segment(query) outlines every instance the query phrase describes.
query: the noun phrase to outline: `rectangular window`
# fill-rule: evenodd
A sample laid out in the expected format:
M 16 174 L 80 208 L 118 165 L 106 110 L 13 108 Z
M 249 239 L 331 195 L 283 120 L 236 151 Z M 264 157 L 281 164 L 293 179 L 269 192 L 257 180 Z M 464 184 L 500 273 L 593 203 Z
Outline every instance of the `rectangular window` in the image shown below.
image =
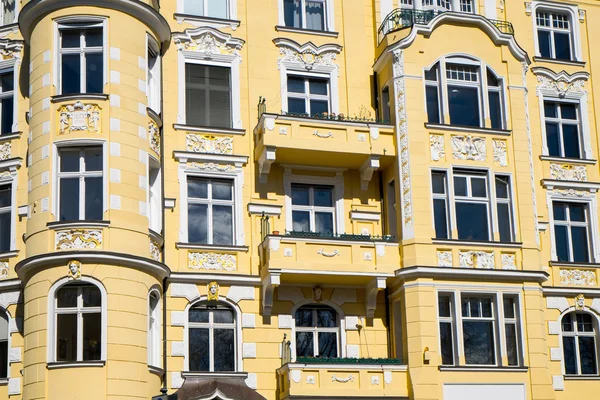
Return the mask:
M 102 22 L 92 24 L 79 24 L 61 25 L 59 32 L 60 40 L 59 50 L 60 64 L 60 82 L 61 94 L 90 93 L 103 93 L 104 78 L 103 33 Z
M 2 25 L 12 24 L 17 22 L 16 17 L 16 8 L 17 0 L 3 0 L 1 4 L 0 10 L 2 14 L 1 15 Z
M 289 75 L 287 78 L 287 91 L 288 113 L 313 116 L 321 116 L 329 114 L 330 110 L 330 89 L 329 80 L 324 78 L 318 78 Z
M 506 348 L 507 362 L 509 366 L 517 366 L 520 364 L 519 331 L 517 316 L 519 314 L 517 297 L 513 295 L 503 295 L 504 330 Z
M 292 184 L 292 195 L 291 197 L 292 209 L 293 231 L 306 232 L 313 232 L 328 235 L 333 235 L 335 231 L 335 208 L 334 189 L 332 186 L 316 185 Z
M 496 77 L 488 67 L 487 72 L 487 79 L 488 93 L 489 109 L 491 128 L 496 129 L 501 129 L 504 127 L 503 124 L 504 118 L 502 112 L 502 85 L 501 80 Z
M 569 15 L 564 13 L 545 11 L 536 11 L 536 18 L 539 54 L 543 57 L 564 60 L 573 60 L 572 41 L 572 35 L 571 20 Z
M 426 105 L 429 123 L 442 123 L 441 119 L 442 111 L 441 113 L 439 90 L 439 68 L 437 65 L 425 72 L 426 96 Z
M 103 214 L 103 153 L 101 147 L 85 147 L 83 148 L 65 148 L 59 150 L 58 194 L 59 216 L 59 221 L 86 220 L 102 220 Z
M 493 299 L 490 297 L 477 297 L 469 295 L 462 295 L 461 300 L 462 329 L 463 333 L 463 342 L 466 365 L 496 365 L 495 334 L 495 323 Z
M 188 238 L 188 243 L 224 245 L 233 245 L 234 241 L 234 203 L 233 180 L 192 177 L 189 177 L 187 182 Z
M 232 128 L 231 68 L 227 67 L 214 66 L 186 63 L 185 88 L 186 124 L 191 125 L 222 128 Z
M 148 307 L 148 365 L 155 366 L 161 366 L 160 353 L 160 299 L 156 291 L 149 294 Z
M 148 38 L 149 44 L 147 58 L 147 89 L 148 107 L 160 114 L 160 103 L 161 99 L 160 96 L 161 92 L 160 77 L 160 59 L 158 47 L 155 43 L 151 42 L 151 38 Z
M 478 173 L 456 170 L 453 177 L 456 220 L 458 235 L 458 239 L 464 240 L 487 241 L 491 239 L 490 232 L 490 197 L 486 173 Z
M 148 217 L 149 215 L 149 228 L 155 232 L 160 234 L 162 231 L 162 213 L 163 207 L 161 181 L 161 173 L 160 166 L 157 161 L 152 160 L 150 163 L 149 174 L 148 198 L 149 208 Z
M 314 30 L 323 31 L 327 30 L 326 1 L 328 0 L 283 0 L 284 10 L 284 18 L 285 26 L 289 27 Z
M 14 73 L 12 70 L 6 72 L 0 73 L 0 135 L 8 134 L 13 132 L 14 101 Z
M 396 209 L 397 205 L 396 194 L 395 181 L 391 181 L 388 185 L 387 192 L 387 210 L 388 228 L 387 230 L 388 234 L 394 237 L 397 237 L 397 218 Z
M 11 185 L 0 185 L 0 253 L 4 253 L 11 250 L 12 214 L 12 192 Z
M 501 242 L 512 242 L 514 239 L 514 235 L 512 211 L 510 184 L 510 179 L 508 176 L 496 175 L 495 178 L 496 201 L 498 222 L 499 238 Z
M 546 138 L 549 156 L 572 158 L 582 158 L 580 130 L 580 114 L 579 105 L 575 103 L 560 102 L 552 101 L 544 101 L 544 113 L 546 133 Z
M 469 13 L 473 13 L 473 0 L 460 0 L 460 11 L 463 12 Z
M 450 118 L 450 123 L 454 125 L 469 126 L 480 127 L 480 118 L 479 67 L 462 65 L 448 63 L 446 66 L 446 77 L 448 84 L 448 102 Z
M 438 239 L 450 239 L 449 218 L 448 207 L 447 184 L 446 173 L 442 171 L 432 171 L 432 190 L 434 214 L 435 238 Z
M 183 9 L 183 13 L 189 15 L 200 16 L 224 19 L 229 19 L 229 0 L 184 0 Z
M 390 114 L 390 98 L 389 87 L 385 87 L 382 91 L 381 100 L 381 108 L 382 112 L 381 114 L 382 122 L 385 123 L 391 123 Z
M 553 204 L 553 216 L 555 247 L 556 254 L 558 261 L 573 262 L 581 262 L 586 263 L 590 262 L 591 246 L 589 219 L 589 209 L 587 203 L 563 202 L 554 201 Z
M 455 329 L 453 325 L 453 319 L 454 300 L 452 294 L 440 294 L 438 297 L 438 312 L 439 320 L 440 342 L 440 351 L 443 365 L 455 365 L 454 344 L 454 337 L 453 333 Z

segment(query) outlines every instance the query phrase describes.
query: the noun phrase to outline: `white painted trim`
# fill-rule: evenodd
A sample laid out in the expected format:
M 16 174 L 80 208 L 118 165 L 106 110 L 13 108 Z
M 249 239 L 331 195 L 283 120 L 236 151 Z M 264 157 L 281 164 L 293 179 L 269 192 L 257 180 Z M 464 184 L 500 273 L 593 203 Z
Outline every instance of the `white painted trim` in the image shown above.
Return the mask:
M 576 61 L 583 62 L 582 52 L 579 14 L 579 6 L 575 5 L 545 1 L 534 1 L 531 2 L 531 15 L 533 26 L 533 40 L 535 48 L 535 54 L 537 57 L 541 57 L 539 46 L 536 16 L 537 9 L 540 8 L 545 11 L 565 13 L 570 16 L 571 33 L 572 37 L 571 37 L 573 49 L 573 55 Z
M 11 224 L 10 242 L 10 246 L 9 250 L 10 252 L 18 250 L 16 245 L 17 239 L 17 217 L 18 211 L 17 200 L 18 178 L 18 173 L 16 168 L 10 168 L 10 177 L 4 177 L 0 178 L 0 185 L 10 185 L 11 195 L 10 222 Z
M 595 337 L 594 337 L 596 348 L 596 370 L 600 366 L 600 362 L 599 358 L 600 352 L 598 348 L 599 341 L 600 337 L 600 315 L 598 315 L 597 311 L 591 308 L 586 306 L 581 310 L 577 310 L 575 306 L 570 306 L 570 307 L 560 313 L 560 314 L 556 321 L 559 327 L 559 334 L 558 347 L 560 350 L 562 356 L 560 361 L 561 369 L 561 374 L 566 375 L 565 369 L 565 365 L 563 343 L 562 319 L 568 314 L 572 312 L 576 312 L 589 313 L 594 317 L 596 322 L 594 327 L 595 331 Z
M 178 273 L 174 272 L 167 278 L 169 282 L 184 282 L 207 283 L 213 281 L 217 281 L 223 284 L 227 283 L 228 284 L 234 283 L 239 286 L 250 286 L 261 287 L 261 278 L 253 276 L 243 276 L 228 274 L 215 274 L 193 273 Z
M 352 210 L 350 213 L 350 217 L 352 220 L 361 221 L 373 221 L 377 222 L 381 220 L 381 213 L 379 212 L 374 212 L 362 211 Z
M 147 349 L 148 359 L 148 365 L 154 367 L 162 368 L 162 360 L 161 355 L 163 346 L 162 345 L 163 320 L 162 303 L 163 303 L 160 288 L 157 284 L 149 290 L 147 298 L 148 304 L 147 326 L 150 327 L 150 320 L 151 316 L 149 310 L 150 294 L 156 294 L 158 301 L 155 313 L 157 316 L 157 330 L 155 338 L 151 338 L 153 333 L 149 330 L 148 333 L 148 345 Z M 156 346 L 153 348 L 150 346 L 152 345 Z
M 281 215 L 283 206 L 275 204 L 268 204 L 248 203 L 248 212 L 251 214 L 256 214 L 260 215 L 264 213 L 266 215 Z

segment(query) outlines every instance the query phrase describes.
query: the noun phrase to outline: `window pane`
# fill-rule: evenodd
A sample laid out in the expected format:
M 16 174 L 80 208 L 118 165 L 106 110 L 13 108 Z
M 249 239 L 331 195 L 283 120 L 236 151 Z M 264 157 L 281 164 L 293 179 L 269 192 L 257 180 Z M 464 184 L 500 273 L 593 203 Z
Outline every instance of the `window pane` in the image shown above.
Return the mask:
M 466 178 L 464 177 L 454 177 L 454 194 L 457 196 L 467 196 L 467 187 Z
M 296 357 L 314 357 L 314 353 L 313 332 L 296 332 Z
M 233 210 L 232 206 L 227 206 L 213 205 L 212 209 L 213 225 L 213 244 L 224 245 L 233 245 Z
M 205 244 L 208 243 L 207 206 L 208 205 L 200 204 L 188 204 L 188 243 L 201 243 Z
M 234 320 L 233 311 L 232 311 L 228 309 L 217 309 L 212 311 L 213 315 L 213 319 L 214 323 L 225 323 L 230 324 L 234 322 Z
M 441 322 L 440 325 L 440 341 L 442 360 L 442 365 L 453 365 L 454 363 L 453 345 L 452 324 Z
M 589 262 L 588 242 L 587 227 L 571 227 L 571 233 L 572 237 L 571 240 L 573 247 L 573 262 Z
M 562 221 L 566 221 L 567 219 L 567 204 L 565 203 L 558 202 L 554 202 L 553 204 L 553 208 L 554 220 Z
M 556 250 L 558 261 L 569 261 L 569 250 L 570 246 L 568 241 L 567 228 L 566 226 L 561 226 L 555 225 L 555 238 Z
M 0 252 L 5 252 L 10 251 L 11 243 L 11 212 L 4 212 L 0 214 Z
M 103 177 L 97 177 L 93 178 L 85 178 L 85 220 L 101 220 L 103 216 L 103 211 L 102 207 L 103 203 Z
M 290 98 L 288 96 L 288 112 L 294 114 L 306 114 L 306 103 L 304 99 Z
M 568 314 L 564 316 L 562 320 L 562 331 L 565 332 L 573 332 L 573 327 L 572 314 Z
M 310 191 L 309 187 L 304 186 L 292 185 L 292 205 L 301 205 L 308 206 L 309 204 Z
M 485 241 L 489 240 L 488 215 L 487 204 L 482 204 L 466 203 L 456 202 L 456 218 L 458 233 L 458 238 L 462 240 L 476 240 Z
M 92 360 L 101 360 L 101 335 L 102 331 L 101 318 L 101 313 L 82 313 L 83 321 L 83 361 Z
M 310 94 L 325 95 L 329 94 L 328 93 L 328 80 L 315 79 L 311 79 L 309 82 L 309 90 Z
M 557 123 L 546 122 L 545 127 L 546 125 L 546 134 L 547 140 L 548 152 L 550 156 L 556 156 L 558 157 L 562 156 L 560 149 L 559 128 Z
M 429 70 L 425 71 L 425 80 L 432 81 L 437 81 L 438 64 L 437 64 Z
M 57 331 L 56 335 L 57 341 L 56 346 L 56 361 L 77 361 L 77 314 L 57 314 Z
M 554 32 L 554 46 L 556 59 L 565 60 L 571 60 L 571 51 L 570 34 L 566 33 Z
M 310 232 L 310 213 L 306 211 L 292 211 L 293 227 L 293 231 Z
M 321 207 L 333 207 L 333 197 L 332 199 L 333 192 L 332 188 L 322 187 L 314 187 L 314 205 Z
M 189 370 L 192 371 L 205 372 L 210 370 L 209 336 L 209 329 L 189 328 Z
M 577 107 L 575 104 L 571 103 L 563 103 L 560 105 L 561 111 L 561 119 L 577 120 Z
M 87 53 L 85 57 L 86 61 L 86 93 L 103 93 L 103 57 L 102 53 L 97 53 L 91 54 Z
M 328 101 L 324 100 L 310 100 L 310 115 L 322 115 L 329 112 L 329 110 Z
M 293 27 L 300 28 L 302 27 L 301 16 L 301 4 L 300 0 L 284 0 L 284 15 L 285 25 L 289 27 Z
M 518 363 L 517 332 L 515 324 L 506 324 L 505 328 L 506 340 L 506 352 L 508 360 L 508 365 L 511 366 L 518 366 Z
M 466 363 L 471 364 L 488 365 L 495 364 L 493 330 L 493 326 L 492 322 L 463 321 L 464 350 Z
M 102 153 L 102 149 L 98 148 L 93 148 L 89 149 L 84 150 L 85 171 L 102 171 L 103 164 Z
M 333 218 L 333 214 L 331 213 L 315 212 L 315 232 L 326 234 L 333 234 L 334 230 Z
M 509 319 L 515 318 L 515 301 L 513 298 L 504 296 L 503 301 L 504 317 L 507 318 L 511 318 Z
M 60 151 L 60 172 L 78 172 L 80 169 L 80 154 L 78 150 L 76 151 Z
M 571 158 L 580 158 L 579 130 L 577 125 L 562 124 L 563 134 L 564 156 Z
M 203 7 L 204 3 L 203 0 L 184 0 L 184 12 L 185 14 L 196 15 L 200 15 L 198 16 L 204 15 L 204 12 Z
M 428 120 L 429 123 L 440 123 L 439 99 L 438 94 L 438 90 L 437 86 L 426 86 L 426 97 Z
M 505 176 L 496 176 L 495 179 L 496 197 L 502 199 L 509 199 L 509 191 L 508 187 L 509 183 L 509 178 Z
M 585 222 L 586 220 L 586 207 L 584 204 L 576 203 L 571 203 L 569 204 L 569 208 L 570 220 L 572 221 L 581 222 Z
M 577 325 L 577 331 L 580 332 L 593 332 L 594 330 L 594 325 L 592 320 L 592 316 L 589 314 L 584 314 L 578 313 L 577 315 L 576 313 Z
M 188 193 L 188 198 L 199 198 L 208 199 L 208 180 L 204 179 L 197 179 L 189 178 L 188 181 L 188 187 L 187 185 Z
M 492 129 L 502 129 L 502 118 L 500 96 L 500 92 L 489 92 L 489 109 L 491 124 Z
M 563 337 L 563 348 L 564 356 L 565 374 L 577 374 L 577 364 L 575 350 L 575 337 Z
M 473 197 L 479 197 L 483 198 L 487 197 L 487 190 L 486 179 L 484 178 L 471 178 L 472 194 Z
M 209 99 L 210 99 L 208 115 L 209 117 L 207 125 L 213 127 L 217 127 L 230 128 L 232 124 L 231 109 L 231 95 L 229 91 L 217 90 L 219 91 L 211 90 L 209 93 Z
M 581 374 L 588 374 L 593 375 L 597 374 L 596 357 L 596 352 L 595 337 L 578 337 L 579 343 L 579 352 L 581 367 Z
M 189 322 L 208 323 L 209 321 L 209 316 L 210 312 L 208 309 L 204 308 L 190 308 L 188 315 Z
M 550 32 L 541 30 L 538 30 L 538 42 L 540 54 L 543 57 L 550 58 L 551 56 L 550 36 Z
M 313 309 L 307 308 L 301 308 L 296 311 L 295 316 L 295 326 L 300 327 L 309 327 L 314 326 L 313 317 Z
M 434 214 L 435 234 L 437 239 L 448 239 L 448 223 L 446 205 L 446 201 L 442 199 L 433 199 L 434 209 Z
M 94 286 L 86 286 L 81 288 L 82 289 L 82 293 L 83 307 L 101 307 L 101 293 L 98 287 Z
M 508 242 L 512 241 L 511 227 L 512 219 L 510 213 L 509 204 L 497 204 L 498 221 L 498 225 L 500 238 L 500 241 L 504 242 Z
M 212 198 L 219 200 L 232 200 L 232 191 L 233 185 L 231 181 L 212 181 Z
M 299 93 L 305 93 L 305 82 L 304 78 L 292 76 L 288 76 L 287 79 L 287 88 L 288 92 Z
M 13 109 L 14 100 L 12 97 L 8 98 L 2 99 L 1 106 L 2 117 L 1 121 L 0 134 L 4 134 L 11 133 L 13 130 L 12 125 L 13 127 L 13 115 L 14 107 Z
M 225 371 L 235 371 L 235 350 L 234 329 L 214 329 L 214 372 Z
M 318 332 L 319 350 L 319 356 L 322 357 L 337 358 L 337 333 L 333 332 Z
M 11 197 L 11 186 L 6 185 L 8 186 L 0 186 L 0 208 L 7 207 L 8 207 L 12 204 Z
M 446 177 L 445 173 L 441 172 L 432 172 L 432 189 L 433 193 L 438 194 L 445 194 L 445 177 Z
M 79 178 L 60 178 L 60 221 L 79 220 Z
M 61 47 L 64 48 L 76 48 L 80 47 L 81 43 L 80 38 L 81 32 L 77 30 L 72 30 L 66 29 L 61 31 L 61 36 L 62 40 Z
M 493 316 L 492 309 L 492 302 L 491 298 L 482 298 L 481 301 L 481 312 L 482 312 L 481 316 L 483 317 L 490 318 Z
M 6 340 L 1 342 L 0 343 L 0 378 L 7 378 L 8 374 L 8 341 Z
M 228 0 L 207 0 L 207 6 L 208 10 L 207 12 L 207 16 L 217 18 L 228 19 L 228 10 L 227 8 L 228 4 Z
M 450 297 L 448 296 L 439 296 L 438 299 L 438 312 L 440 317 L 451 317 L 451 311 L 450 307 L 451 307 Z
M 556 118 L 558 117 L 557 110 L 557 104 L 555 103 L 546 101 L 545 103 L 544 101 L 544 109 L 545 117 L 548 118 Z
M 449 107 L 450 121 L 452 125 L 473 126 L 480 127 L 478 89 L 476 88 L 448 85 Z
M 332 310 L 322 309 L 317 311 L 317 327 L 324 327 L 329 328 L 337 326 L 337 314 Z
M 67 287 L 62 288 L 58 290 L 56 295 L 57 301 L 57 308 L 66 308 L 77 307 L 77 301 L 78 291 L 77 287 Z
M 62 54 L 61 74 L 62 94 L 81 93 L 81 88 L 80 75 L 81 77 L 80 64 L 81 60 L 79 54 Z
M 316 30 L 325 30 L 324 21 L 324 3 L 322 2 L 306 1 L 306 28 Z
M 102 29 L 87 29 L 84 31 L 85 37 L 85 43 L 86 47 L 101 47 L 103 44 L 103 33 Z

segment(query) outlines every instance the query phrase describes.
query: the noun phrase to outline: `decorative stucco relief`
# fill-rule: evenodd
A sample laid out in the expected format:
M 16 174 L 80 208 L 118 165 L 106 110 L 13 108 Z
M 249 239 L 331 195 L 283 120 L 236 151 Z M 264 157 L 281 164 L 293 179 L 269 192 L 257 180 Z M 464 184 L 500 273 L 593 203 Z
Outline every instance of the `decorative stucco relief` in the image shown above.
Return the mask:
M 463 160 L 485 161 L 487 156 L 486 143 L 486 139 L 479 137 L 472 137 L 471 135 L 463 136 L 456 135 L 451 137 L 452 150 L 454 159 Z
M 179 50 L 185 50 L 203 53 L 207 56 L 214 55 L 232 55 L 239 56 L 239 52 L 245 42 L 243 40 L 235 38 L 228 34 L 223 33 L 213 28 L 206 27 L 202 27 L 197 29 L 187 30 L 181 34 L 175 35 L 174 40 Z
M 12 148 L 10 142 L 6 142 L 1 144 L 0 145 L 0 160 L 6 160 L 10 158 L 11 156 L 11 152 Z
M 233 154 L 233 137 L 219 137 L 211 135 L 186 134 L 186 142 L 187 150 L 192 152 L 214 154 L 218 154 L 229 155 Z
M 160 135 L 160 131 L 158 125 L 154 121 L 150 121 L 148 125 L 148 135 L 150 148 L 156 153 L 160 155 L 161 140 Z
M 191 165 L 192 168 L 205 171 L 216 171 L 223 172 L 228 171 L 232 171 L 236 168 L 232 165 L 228 164 L 222 164 L 210 162 L 202 163 L 193 162 Z
M 516 255 L 514 254 L 501 254 L 501 265 L 502 269 L 507 270 L 515 270 L 517 269 L 516 262 Z
M 587 181 L 587 170 L 586 166 L 580 165 L 577 166 L 565 164 L 550 164 L 550 173 L 552 179 L 570 181 L 577 181 L 582 182 Z
M 536 185 L 533 160 L 533 148 L 531 130 L 527 84 L 527 73 L 529 66 L 527 62 L 522 62 L 522 84 L 525 89 L 524 98 L 524 105 L 526 128 L 528 148 L 528 158 L 530 173 L 530 178 L 531 196 L 534 220 L 534 227 L 535 231 L 538 231 L 539 225 L 537 206 Z M 536 242 L 539 246 L 540 240 L 539 235 L 536 235 Z
M 338 66 L 336 62 L 337 53 L 338 55 L 343 47 L 336 44 L 326 44 L 321 46 L 317 46 L 310 42 L 301 45 L 293 40 L 282 38 L 274 39 L 274 43 L 279 47 L 280 55 L 278 62 L 279 68 L 284 63 L 289 63 L 298 64 L 308 71 L 312 70 L 318 67 L 329 67 L 338 70 Z
M 150 238 L 149 246 L 151 258 L 155 260 L 156 261 L 160 261 L 161 251 L 161 249 L 159 245 L 155 240 L 151 239 Z
M 9 273 L 9 263 L 6 261 L 2 261 L 4 262 L 0 262 L 0 279 L 7 278 Z
M 493 150 L 494 162 L 500 166 L 505 167 L 508 165 L 507 144 L 506 140 L 498 140 L 494 139 L 492 142 L 493 146 Z
M 433 135 L 433 133 L 430 137 L 430 143 L 431 159 L 434 161 L 439 161 L 445 159 L 445 141 L 443 135 Z
M 55 246 L 57 250 L 88 249 L 95 249 L 100 247 L 102 243 L 102 230 L 82 229 L 71 229 L 69 230 L 61 230 L 56 232 Z
M 560 269 L 560 283 L 566 285 L 593 286 L 597 286 L 597 279 L 595 270 L 571 269 Z
M 459 251 L 459 266 L 462 268 L 492 269 L 494 269 L 495 264 L 494 261 L 494 252 L 474 251 Z
M 6 60 L 15 58 L 19 59 L 22 57 L 21 54 L 23 48 L 23 44 L 21 41 L 17 41 L 8 39 L 0 39 L 0 55 L 2 60 Z
M 453 261 L 452 256 L 452 252 L 448 250 L 438 250 L 437 253 L 437 261 L 438 259 L 437 265 L 440 267 L 452 267 L 452 263 Z
M 547 76 L 538 74 L 537 77 L 538 85 L 538 89 L 551 90 L 557 92 L 559 96 L 563 97 L 568 94 L 579 93 L 585 93 L 585 79 L 576 79 L 569 81 L 564 77 L 558 77 L 558 79 L 554 80 Z
M 77 131 L 88 131 L 94 133 L 100 133 L 100 109 L 97 105 L 87 104 L 83 104 L 80 100 L 71 105 L 66 105 L 60 108 L 59 113 L 59 134 L 65 134 Z
M 190 251 L 188 254 L 188 267 L 191 269 L 214 270 L 235 271 L 237 267 L 237 261 L 235 255 L 231 254 L 216 253 L 210 252 L 194 252 Z
M 586 190 L 578 190 L 570 188 L 568 189 L 557 189 L 555 188 L 552 192 L 553 194 L 557 196 L 568 197 L 589 197 L 590 195 L 590 191 Z

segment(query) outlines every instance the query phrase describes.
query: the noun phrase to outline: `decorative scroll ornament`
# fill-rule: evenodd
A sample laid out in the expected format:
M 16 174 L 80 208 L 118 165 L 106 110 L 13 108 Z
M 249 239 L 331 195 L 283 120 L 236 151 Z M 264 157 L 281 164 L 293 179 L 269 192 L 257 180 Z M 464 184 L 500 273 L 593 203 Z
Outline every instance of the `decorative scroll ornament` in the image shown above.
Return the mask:
M 557 195 L 565 197 L 583 197 L 590 196 L 590 192 L 585 190 L 578 190 L 570 188 L 568 189 L 556 189 L 556 188 L 551 192 L 555 195 Z
M 236 168 L 232 165 L 228 164 L 220 164 L 211 162 L 205 163 L 197 163 L 195 162 L 191 164 L 191 167 L 195 169 L 209 171 L 217 171 L 222 172 L 234 170 Z
M 320 134 L 318 130 L 315 130 L 313 133 L 313 135 L 319 138 L 325 138 L 323 139 L 332 138 L 334 137 L 333 133 L 329 132 L 325 134 Z
M 459 266 L 462 268 L 490 269 L 494 269 L 494 252 L 474 251 L 459 251 Z
M 0 54 L 3 60 L 14 59 L 12 58 L 21 59 L 21 52 L 23 48 L 22 42 L 8 39 L 0 39 Z
M 564 76 L 560 76 L 556 79 L 552 79 L 548 76 L 537 74 L 538 85 L 538 89 L 552 90 L 558 93 L 559 97 L 564 97 L 568 94 L 578 94 L 585 93 L 585 79 L 577 79 L 569 80 Z
M 77 260 L 72 260 L 67 263 L 68 270 L 67 277 L 72 280 L 80 280 L 81 278 L 81 262 Z
M 88 131 L 94 133 L 100 133 L 100 108 L 95 105 L 84 104 L 79 101 L 72 105 L 67 105 L 60 108 L 59 113 L 59 124 L 60 122 L 59 134 L 71 133 L 77 131 Z
M 158 125 L 154 121 L 150 121 L 148 125 L 148 135 L 150 148 L 156 153 L 160 156 L 160 148 L 161 144 L 160 131 Z
M 207 299 L 210 301 L 217 301 L 219 298 L 219 284 L 215 281 L 211 281 L 213 282 L 208 283 L 207 287 L 208 289 Z
M 9 274 L 9 263 L 6 261 L 2 262 L 0 262 L 0 278 L 7 278 Z
M 597 286 L 597 281 L 596 272 L 593 270 L 571 269 L 560 269 L 560 283 L 566 285 L 593 286 Z
M 430 135 L 430 142 L 431 160 L 435 161 L 439 161 L 445 158 L 445 141 L 443 135 Z
M 452 267 L 452 251 L 443 250 L 441 251 L 437 251 L 437 256 L 438 264 L 436 264 L 440 267 Z
M 94 249 L 99 248 L 102 242 L 102 230 L 72 229 L 68 230 L 57 231 L 55 240 L 56 250 L 88 249 Z
M 486 142 L 485 138 L 473 137 L 470 135 L 465 136 L 452 136 L 451 140 L 453 155 L 454 159 L 464 160 L 485 161 L 487 156 L 486 149 Z
M 493 149 L 494 162 L 503 167 L 505 167 L 508 165 L 507 148 L 507 142 L 503 140 L 497 140 L 495 139 L 492 141 Z
M 193 152 L 201 153 L 218 154 L 229 155 L 233 154 L 233 137 L 219 137 L 211 135 L 207 135 L 187 134 L 186 137 L 187 150 Z
M 333 383 L 334 382 L 338 382 L 343 383 L 354 382 L 354 376 L 350 374 L 346 378 L 342 378 L 335 376 L 337 375 L 332 375 L 331 379 Z
M 579 294 L 575 299 L 575 306 L 577 310 L 583 310 L 585 307 L 585 298 L 583 294 Z
M 587 181 L 587 168 L 582 165 L 576 166 L 572 165 L 556 164 L 550 164 L 550 173 L 552 179 L 570 181 L 577 181 L 582 182 Z
M 501 265 L 502 269 L 507 270 L 515 270 L 517 269 L 516 262 L 516 255 L 514 254 L 501 254 Z
M 278 38 L 273 41 L 280 48 L 280 55 L 278 63 L 280 68 L 282 63 L 290 63 L 299 64 L 305 69 L 309 71 L 317 67 L 332 67 L 337 70 L 338 66 L 335 62 L 337 54 L 339 54 L 342 48 L 341 46 L 334 44 L 326 44 L 321 46 L 317 46 L 310 42 L 301 45 L 293 40 L 282 38 Z
M 6 142 L 1 144 L 0 145 L 0 160 L 6 160 L 10 158 L 11 156 L 11 152 L 12 148 L 10 142 Z
M 188 252 L 188 267 L 192 269 L 212 270 L 235 271 L 237 267 L 237 261 L 235 256 L 231 254 L 212 253 L 200 252 Z
M 151 258 L 155 260 L 156 261 L 160 261 L 160 257 L 161 253 L 160 247 L 157 242 L 151 239 L 150 238 L 150 242 L 149 246 Z
M 322 255 L 322 256 L 331 258 L 332 257 L 339 256 L 340 254 L 340 252 L 336 249 L 335 249 L 331 252 L 325 252 L 324 249 L 319 249 L 317 252 L 317 254 Z
M 239 56 L 239 52 L 245 42 L 241 39 L 235 38 L 230 35 L 210 27 L 201 27 L 197 29 L 187 30 L 183 33 L 174 36 L 174 40 L 179 50 L 183 50 L 192 51 L 204 54 L 204 58 L 212 58 L 211 55 L 230 55 Z

